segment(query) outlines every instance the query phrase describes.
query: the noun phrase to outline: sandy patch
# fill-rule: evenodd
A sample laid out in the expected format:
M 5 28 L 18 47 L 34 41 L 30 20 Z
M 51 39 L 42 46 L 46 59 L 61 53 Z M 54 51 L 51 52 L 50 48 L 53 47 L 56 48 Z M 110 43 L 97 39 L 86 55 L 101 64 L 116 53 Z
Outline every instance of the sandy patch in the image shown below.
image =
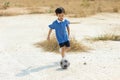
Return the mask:
M 109 33 L 109 29 L 117 26 L 120 27 L 120 16 L 119 14 L 115 14 L 103 13 L 105 14 L 100 14 L 86 18 L 70 18 L 68 19 L 72 22 L 81 22 L 77 24 L 72 24 L 70 25 L 71 29 L 71 36 L 75 36 L 76 39 L 81 41 L 90 46 L 94 49 L 88 52 L 83 52 L 76 54 L 75 53 L 71 54 L 67 53 L 67 58 L 70 62 L 71 63 L 70 67 L 66 70 L 62 70 L 59 65 L 59 61 L 61 60 L 61 56 L 58 54 L 56 54 L 48 52 L 43 52 L 43 50 L 34 46 L 35 43 L 46 39 L 47 36 L 48 26 L 56 17 L 48 14 L 34 15 L 25 15 L 6 17 L 0 17 L 0 79 L 3 80 L 119 80 L 120 78 L 120 42 L 118 41 L 106 41 L 92 42 L 86 41 L 83 39 L 87 36 L 89 36 L 93 37 L 108 31 Z

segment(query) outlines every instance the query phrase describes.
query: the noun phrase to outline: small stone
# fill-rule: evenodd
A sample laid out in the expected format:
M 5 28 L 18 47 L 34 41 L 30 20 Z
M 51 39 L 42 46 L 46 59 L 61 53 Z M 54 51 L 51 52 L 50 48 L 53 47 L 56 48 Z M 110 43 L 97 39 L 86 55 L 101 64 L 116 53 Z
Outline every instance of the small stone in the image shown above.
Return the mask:
M 87 63 L 85 62 L 82 64 L 87 65 Z
M 84 59 L 86 58 L 84 57 L 83 57 Z

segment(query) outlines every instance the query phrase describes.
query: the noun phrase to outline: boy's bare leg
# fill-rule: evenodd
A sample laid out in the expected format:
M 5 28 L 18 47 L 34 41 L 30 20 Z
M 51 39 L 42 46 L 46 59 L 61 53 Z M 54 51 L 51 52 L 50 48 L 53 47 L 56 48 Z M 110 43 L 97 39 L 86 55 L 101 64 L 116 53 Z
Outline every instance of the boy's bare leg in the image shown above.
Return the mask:
M 63 59 L 65 56 L 65 47 L 62 47 L 61 50 L 61 54 Z
M 70 49 L 70 47 L 65 47 L 65 52 L 68 52 Z
M 69 51 L 70 49 L 70 47 L 64 47 L 66 46 L 62 47 L 60 53 L 61 51 L 62 58 L 66 57 L 65 56 L 65 52 Z

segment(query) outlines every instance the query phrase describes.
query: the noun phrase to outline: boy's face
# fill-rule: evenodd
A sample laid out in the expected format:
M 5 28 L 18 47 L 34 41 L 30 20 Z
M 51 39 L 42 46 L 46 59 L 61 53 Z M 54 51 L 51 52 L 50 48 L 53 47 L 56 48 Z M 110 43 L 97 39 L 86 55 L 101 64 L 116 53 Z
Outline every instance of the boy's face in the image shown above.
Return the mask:
M 60 13 L 62 14 L 57 14 L 58 18 L 58 20 L 62 21 L 64 18 L 64 13 Z

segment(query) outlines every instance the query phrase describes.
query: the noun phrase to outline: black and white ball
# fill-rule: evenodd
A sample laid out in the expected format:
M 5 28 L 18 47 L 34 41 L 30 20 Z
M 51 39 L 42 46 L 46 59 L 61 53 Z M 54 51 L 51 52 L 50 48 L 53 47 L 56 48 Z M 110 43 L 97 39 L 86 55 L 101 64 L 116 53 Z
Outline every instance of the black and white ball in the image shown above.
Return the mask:
M 60 65 L 62 69 L 66 69 L 70 66 L 70 62 L 69 61 L 65 59 L 66 60 L 61 60 L 60 63 Z

